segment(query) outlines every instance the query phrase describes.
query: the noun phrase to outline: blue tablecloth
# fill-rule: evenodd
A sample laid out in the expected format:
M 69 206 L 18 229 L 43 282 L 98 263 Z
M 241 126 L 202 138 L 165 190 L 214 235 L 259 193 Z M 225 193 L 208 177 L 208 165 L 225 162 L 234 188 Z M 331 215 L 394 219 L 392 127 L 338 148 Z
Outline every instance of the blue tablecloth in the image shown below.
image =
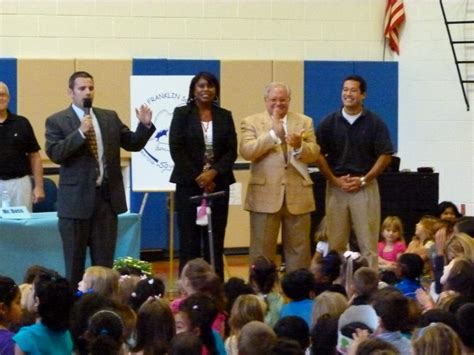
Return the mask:
M 31 219 L 14 220 L 0 219 L 0 275 L 12 277 L 18 284 L 22 282 L 25 271 L 31 265 L 38 264 L 55 270 L 64 275 L 65 271 L 62 244 L 57 225 L 58 221 L 56 212 L 47 212 L 45 213 L 33 213 Z M 140 242 L 141 226 L 139 214 L 126 213 L 118 216 L 118 239 L 115 257 L 130 256 L 139 259 L 140 251 Z

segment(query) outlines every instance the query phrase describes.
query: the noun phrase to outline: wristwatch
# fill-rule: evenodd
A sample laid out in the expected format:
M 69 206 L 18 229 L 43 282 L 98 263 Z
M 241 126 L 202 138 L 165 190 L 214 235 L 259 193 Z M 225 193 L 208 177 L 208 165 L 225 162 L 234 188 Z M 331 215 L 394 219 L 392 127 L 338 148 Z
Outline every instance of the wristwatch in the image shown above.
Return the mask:
M 360 182 L 360 187 L 364 187 L 366 185 L 366 181 L 365 176 L 363 176 L 359 178 Z

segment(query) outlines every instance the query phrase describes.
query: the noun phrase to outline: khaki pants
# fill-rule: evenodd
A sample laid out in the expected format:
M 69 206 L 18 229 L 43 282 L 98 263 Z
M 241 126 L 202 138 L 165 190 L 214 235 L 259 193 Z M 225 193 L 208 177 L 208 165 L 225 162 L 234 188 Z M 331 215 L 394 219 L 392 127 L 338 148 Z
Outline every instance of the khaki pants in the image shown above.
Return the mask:
M 381 218 L 380 203 L 380 195 L 377 181 L 375 180 L 368 184 L 359 191 L 355 193 L 348 193 L 328 183 L 326 187 L 326 218 L 329 247 L 330 250 L 335 250 L 341 254 L 346 250 L 350 235 L 351 227 L 354 230 L 362 256 L 366 258 L 371 268 L 377 269 L 378 262 L 377 243 L 379 238 Z
M 0 180 L 0 193 L 6 190 L 9 192 L 10 200 L 10 207 L 25 206 L 31 213 L 32 209 L 33 198 L 32 191 L 32 182 L 30 177 L 31 176 L 27 175 L 22 177 L 8 180 Z M 1 207 L 1 201 L 0 204 Z
M 282 226 L 282 240 L 287 272 L 295 270 L 299 268 L 308 268 L 311 260 L 309 233 L 310 229 L 310 214 L 293 215 L 288 212 L 285 203 L 279 212 L 271 214 L 267 213 L 250 212 L 250 227 L 251 231 L 250 240 L 250 258 L 251 262 L 257 257 L 262 255 L 272 260 L 276 258 L 277 241 L 280 225 Z

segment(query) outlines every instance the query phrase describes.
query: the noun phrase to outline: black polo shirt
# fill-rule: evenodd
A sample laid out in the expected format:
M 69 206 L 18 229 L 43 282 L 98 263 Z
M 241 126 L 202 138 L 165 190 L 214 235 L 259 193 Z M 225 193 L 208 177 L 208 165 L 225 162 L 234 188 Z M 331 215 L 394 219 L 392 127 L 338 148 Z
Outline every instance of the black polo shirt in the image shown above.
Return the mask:
M 25 176 L 31 174 L 31 168 L 28 153 L 37 152 L 40 148 L 35 136 L 31 125 L 25 117 L 16 115 L 9 112 L 7 118 L 3 123 L 0 123 L 0 180 L 6 180 Z
M 329 115 L 322 120 L 316 129 L 317 141 L 321 148 L 321 152 L 325 155 L 328 163 L 331 169 L 336 176 L 340 176 L 348 174 L 361 176 L 366 174 L 372 167 L 381 154 L 393 154 L 393 147 L 390 138 L 387 126 L 376 114 L 364 108 L 361 114 L 352 125 L 342 116 L 342 109 Z

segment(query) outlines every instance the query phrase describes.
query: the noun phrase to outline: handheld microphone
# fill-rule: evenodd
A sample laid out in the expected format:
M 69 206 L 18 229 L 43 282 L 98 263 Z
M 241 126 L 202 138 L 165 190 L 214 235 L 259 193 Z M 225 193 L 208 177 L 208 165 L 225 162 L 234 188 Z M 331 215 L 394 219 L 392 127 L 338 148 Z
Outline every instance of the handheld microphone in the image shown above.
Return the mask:
M 202 195 L 198 195 L 190 197 L 189 200 L 192 202 L 199 202 L 203 199 L 205 199 L 212 200 L 212 199 L 224 196 L 226 196 L 227 192 L 228 191 L 217 191 L 219 192 L 207 193 L 203 193 Z
M 92 106 L 92 99 L 90 98 L 84 98 L 83 101 L 83 106 L 85 114 L 86 115 L 90 115 L 91 110 Z

